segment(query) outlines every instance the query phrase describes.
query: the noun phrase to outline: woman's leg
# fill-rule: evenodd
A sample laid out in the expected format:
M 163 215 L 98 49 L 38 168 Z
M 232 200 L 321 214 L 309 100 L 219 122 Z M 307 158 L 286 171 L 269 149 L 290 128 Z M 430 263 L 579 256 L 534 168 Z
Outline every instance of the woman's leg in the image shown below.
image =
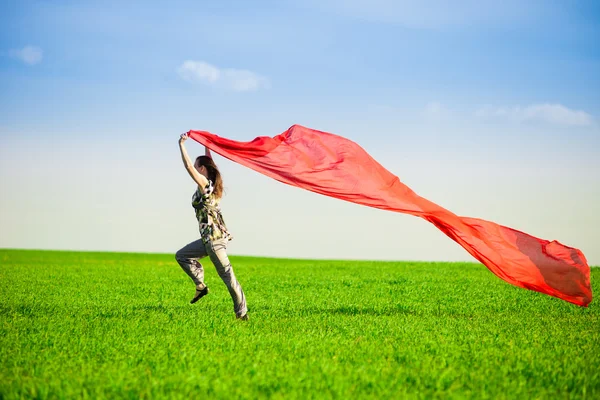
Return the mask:
M 204 244 L 201 240 L 197 240 L 190 243 L 178 251 L 175 256 L 177 261 L 181 267 L 195 283 L 197 288 L 204 286 L 204 270 L 199 260 L 207 255 L 207 252 Z
M 228 288 L 234 304 L 234 311 L 237 317 L 241 317 L 247 314 L 247 309 L 246 300 L 241 286 L 236 278 L 232 267 L 229 261 L 226 251 L 227 239 L 223 239 L 206 243 L 206 250 L 219 275 Z

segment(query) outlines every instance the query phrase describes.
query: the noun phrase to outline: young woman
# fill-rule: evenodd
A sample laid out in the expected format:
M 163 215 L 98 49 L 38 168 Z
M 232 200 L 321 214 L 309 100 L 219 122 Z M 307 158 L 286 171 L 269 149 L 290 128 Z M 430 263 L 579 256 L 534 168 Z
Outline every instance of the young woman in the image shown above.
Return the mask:
M 204 268 L 198 260 L 208 255 L 215 266 L 218 273 L 228 289 L 233 301 L 235 314 L 238 319 L 248 320 L 246 300 L 242 289 L 234 274 L 226 252 L 227 242 L 233 238 L 226 227 L 219 205 L 223 190 L 223 183 L 220 172 L 212 159 L 209 149 L 205 147 L 205 156 L 199 156 L 192 165 L 183 142 L 189 137 L 183 133 L 178 141 L 183 162 L 187 171 L 197 185 L 197 189 L 192 197 L 192 205 L 195 210 L 200 232 L 200 239 L 188 244 L 176 253 L 176 260 L 182 268 L 190 277 L 196 285 L 196 291 L 191 303 L 193 304 L 208 293 L 208 288 L 204 281 Z

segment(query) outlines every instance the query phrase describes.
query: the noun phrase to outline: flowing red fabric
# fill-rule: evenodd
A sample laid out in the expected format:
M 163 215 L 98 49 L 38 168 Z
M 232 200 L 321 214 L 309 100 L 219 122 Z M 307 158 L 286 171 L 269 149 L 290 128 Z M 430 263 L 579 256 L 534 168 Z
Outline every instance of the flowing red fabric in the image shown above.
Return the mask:
M 284 183 L 328 196 L 376 208 L 415 215 L 429 221 L 464 248 L 498 277 L 514 285 L 547 294 L 581 306 L 586 306 L 591 302 L 590 269 L 584 256 L 580 250 L 563 245 L 556 241 L 543 240 L 519 231 L 484 220 L 459 216 L 418 195 L 382 166 L 357 144 L 340 136 L 295 125 L 276 137 L 259 137 L 247 143 L 226 139 L 205 131 L 189 131 L 189 136 L 224 157 Z

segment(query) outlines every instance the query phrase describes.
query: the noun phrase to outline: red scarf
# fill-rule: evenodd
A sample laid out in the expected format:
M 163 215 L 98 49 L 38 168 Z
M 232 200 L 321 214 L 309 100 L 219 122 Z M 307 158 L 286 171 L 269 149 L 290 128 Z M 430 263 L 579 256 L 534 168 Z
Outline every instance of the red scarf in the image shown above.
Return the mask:
M 459 244 L 497 276 L 513 285 L 547 294 L 581 306 L 586 306 L 591 302 L 590 269 L 582 252 L 557 242 L 540 239 L 519 231 L 484 220 L 459 216 L 418 195 L 382 166 L 357 144 L 340 136 L 295 125 L 276 137 L 258 137 L 250 142 L 239 142 L 220 137 L 205 131 L 189 131 L 189 136 L 224 157 L 284 183 L 328 196 L 380 209 L 410 214 L 426 219 Z

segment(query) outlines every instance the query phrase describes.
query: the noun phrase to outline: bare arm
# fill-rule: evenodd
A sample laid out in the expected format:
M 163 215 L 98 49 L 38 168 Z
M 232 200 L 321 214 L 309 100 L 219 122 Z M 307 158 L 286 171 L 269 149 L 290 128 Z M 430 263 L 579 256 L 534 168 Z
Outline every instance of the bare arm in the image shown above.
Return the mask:
M 188 138 L 187 134 L 181 134 L 179 141 L 179 145 L 183 163 L 186 169 L 191 177 L 197 184 L 200 188 L 204 189 L 208 183 L 208 180 L 201 174 L 197 171 L 190 159 L 185 148 L 184 143 Z
M 205 156 L 206 156 L 212 159 L 212 155 L 209 148 L 205 146 Z

